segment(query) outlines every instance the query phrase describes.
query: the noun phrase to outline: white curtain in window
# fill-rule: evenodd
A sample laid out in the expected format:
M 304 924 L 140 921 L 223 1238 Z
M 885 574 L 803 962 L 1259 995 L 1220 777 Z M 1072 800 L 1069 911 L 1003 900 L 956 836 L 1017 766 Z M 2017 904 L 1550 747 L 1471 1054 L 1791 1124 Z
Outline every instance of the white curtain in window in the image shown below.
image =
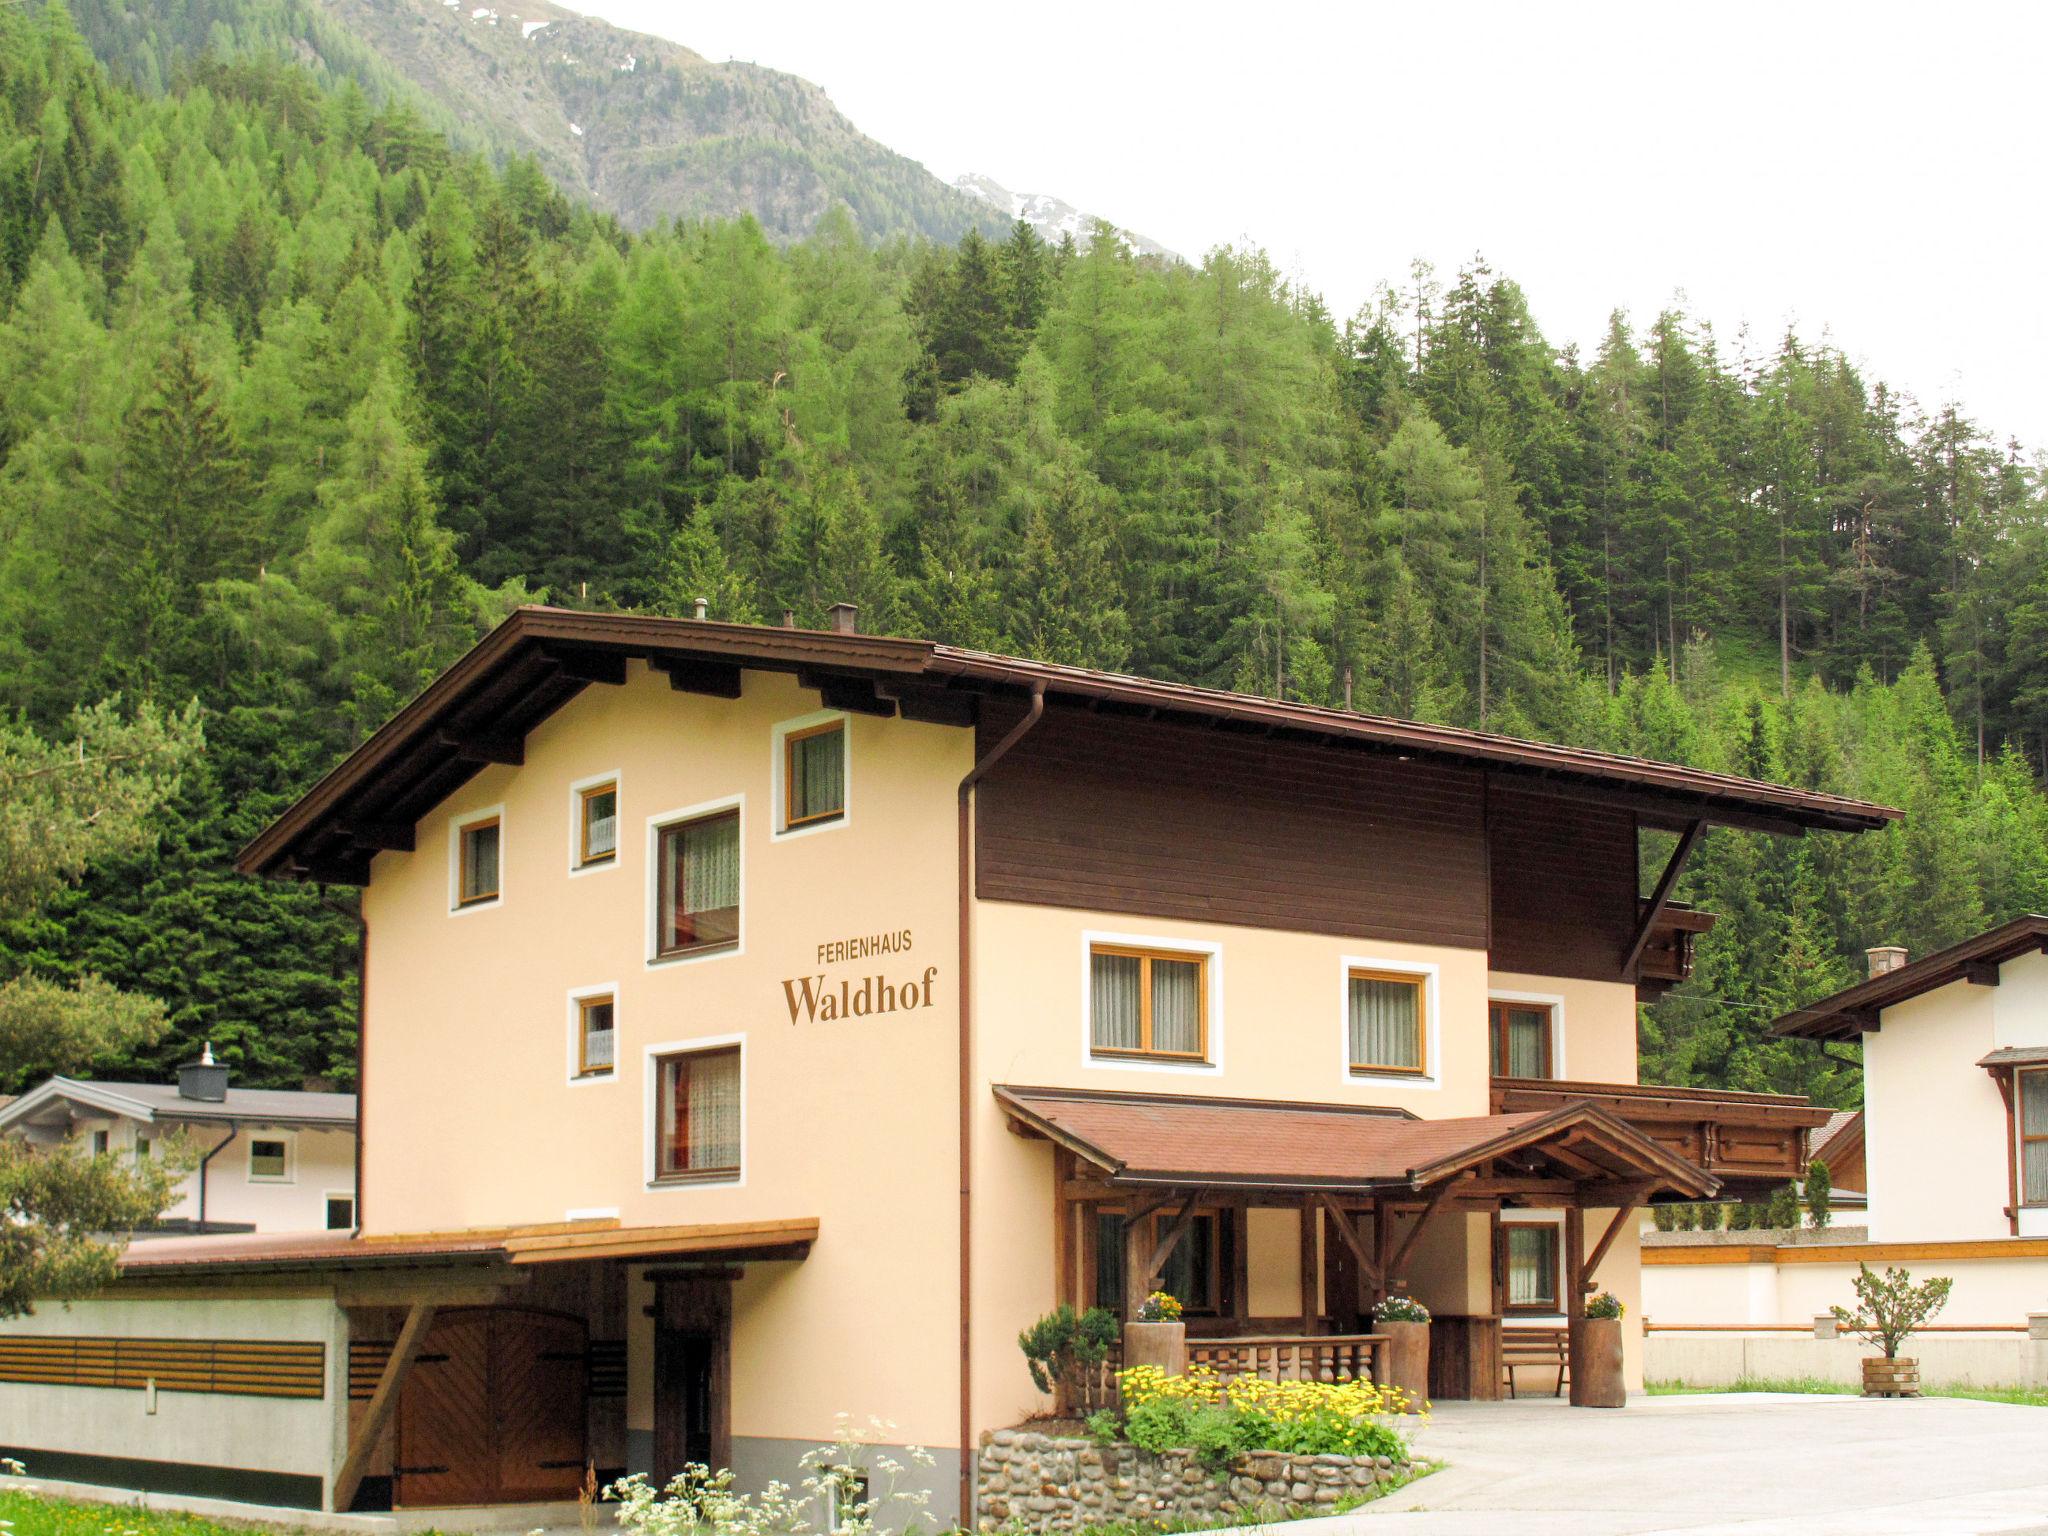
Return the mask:
M 739 906 L 739 825 L 737 815 L 725 815 L 689 827 L 683 835 L 682 912 L 697 913 Z
M 2022 1152 L 2022 1202 L 2026 1204 L 2048 1204 L 2048 1140 L 2026 1138 L 2048 1138 L 2048 1072 L 2030 1071 L 2018 1074 Z
M 1095 1048 L 1106 1050 L 1137 1050 L 1141 1048 L 1141 980 L 1143 961 L 1136 956 L 1096 953 L 1091 958 L 1091 1004 L 1092 1038 Z
M 740 1161 L 740 1057 L 737 1051 L 697 1056 L 689 1059 L 689 1118 L 688 1165 L 694 1169 L 736 1168 Z
M 1349 1028 L 1350 1060 L 1354 1065 L 1419 1070 L 1422 1065 L 1422 1023 L 1420 1015 L 1421 986 L 1412 983 L 1353 976 L 1349 989 Z
M 1193 1055 L 1201 1052 L 1201 966 L 1199 962 L 1155 959 L 1151 961 L 1152 1025 L 1152 1050 Z
M 592 858 L 602 857 L 616 852 L 617 819 L 616 814 L 616 793 L 609 792 L 591 796 L 585 801 L 587 857 Z
M 844 809 L 844 729 L 838 728 L 800 739 L 794 746 L 793 757 L 794 782 L 791 787 L 791 820 L 799 821 L 835 813 Z
M 1544 1049 L 1547 1014 L 1539 1010 L 1510 1009 L 1505 1012 L 1507 1035 L 1507 1069 L 1509 1077 L 1538 1078 L 1550 1076 Z
M 1554 1234 L 1544 1229 L 1524 1226 L 1506 1228 L 1507 1258 L 1507 1301 L 1510 1306 L 1533 1306 L 1555 1302 Z

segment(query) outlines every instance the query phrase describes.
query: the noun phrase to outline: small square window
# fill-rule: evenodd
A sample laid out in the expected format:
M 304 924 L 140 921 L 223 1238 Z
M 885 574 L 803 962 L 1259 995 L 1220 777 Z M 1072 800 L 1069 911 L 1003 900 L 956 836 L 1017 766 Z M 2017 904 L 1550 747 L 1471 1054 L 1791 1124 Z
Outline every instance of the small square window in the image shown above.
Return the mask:
M 610 1076 L 615 1065 L 615 1005 L 612 995 L 606 994 L 579 999 L 577 1004 L 578 1054 L 578 1077 Z
M 496 816 L 462 826 L 459 839 L 458 906 L 467 906 L 496 899 L 500 891 L 500 821 Z
M 1090 1039 L 1094 1055 L 1154 1056 L 1195 1062 L 1207 1061 L 1207 968 L 1205 956 L 1098 945 L 1090 950 Z
M 94 1156 L 103 1156 L 108 1153 L 110 1145 L 110 1136 L 107 1130 L 101 1129 L 92 1131 L 90 1141 L 91 1151 Z
M 618 811 L 617 785 L 614 781 L 582 790 L 579 796 L 579 833 L 578 868 L 612 861 L 617 855 Z
M 784 739 L 784 830 L 835 820 L 845 814 L 846 764 L 845 721 L 837 720 L 800 731 L 791 731 Z
M 1347 1004 L 1348 1061 L 1352 1072 L 1423 1076 L 1428 1073 L 1424 997 L 1425 979 L 1417 975 L 1354 970 L 1349 974 Z
M 249 1155 L 249 1176 L 252 1180 L 271 1181 L 284 1181 L 290 1177 L 290 1145 L 284 1139 L 251 1139 Z
M 355 1226 L 355 1203 L 352 1195 L 327 1195 L 325 1202 L 325 1222 L 327 1230 L 348 1230 Z
M 656 1061 L 659 1100 L 656 1172 L 660 1178 L 713 1178 L 737 1175 L 741 1160 L 741 1060 L 738 1046 L 661 1056 Z
M 660 828 L 659 838 L 657 958 L 734 945 L 738 941 L 740 916 L 740 818 L 736 809 Z

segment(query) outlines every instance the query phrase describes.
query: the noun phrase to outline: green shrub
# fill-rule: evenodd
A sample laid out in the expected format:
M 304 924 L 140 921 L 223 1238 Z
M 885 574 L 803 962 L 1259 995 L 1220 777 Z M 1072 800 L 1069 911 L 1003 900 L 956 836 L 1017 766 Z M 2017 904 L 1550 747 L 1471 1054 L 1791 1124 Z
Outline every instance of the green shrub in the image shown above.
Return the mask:
M 1699 1208 L 1699 1226 L 1702 1231 L 1712 1231 L 1720 1229 L 1723 1225 L 1724 1209 L 1721 1205 L 1714 1203 L 1703 1203 Z
M 1653 1220 L 1658 1231 L 1668 1232 L 1675 1230 L 1677 1223 L 1677 1211 L 1674 1206 L 1661 1204 L 1652 1207 Z
M 1071 1378 L 1074 1364 L 1104 1361 L 1119 1332 L 1114 1315 L 1098 1306 L 1078 1315 L 1071 1306 L 1064 1303 L 1018 1335 L 1019 1346 L 1026 1357 L 1033 1382 L 1041 1392 L 1056 1393 Z
M 1767 1209 L 1767 1220 L 1772 1229 L 1794 1229 L 1801 1225 L 1799 1193 L 1796 1184 L 1788 1182 L 1772 1192 Z
M 1817 1161 L 1809 1164 L 1805 1186 L 1805 1199 L 1814 1228 L 1827 1228 L 1831 1219 L 1832 1176 L 1827 1164 Z

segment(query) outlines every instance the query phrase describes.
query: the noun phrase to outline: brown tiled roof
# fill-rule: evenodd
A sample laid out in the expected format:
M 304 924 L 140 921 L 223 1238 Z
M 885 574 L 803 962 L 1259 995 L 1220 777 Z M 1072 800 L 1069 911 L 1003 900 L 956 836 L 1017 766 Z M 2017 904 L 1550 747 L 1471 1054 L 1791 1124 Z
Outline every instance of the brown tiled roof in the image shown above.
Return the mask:
M 736 1223 L 625 1227 L 615 1220 L 384 1236 L 355 1236 L 347 1232 L 261 1233 L 154 1238 L 132 1241 L 121 1256 L 120 1270 L 125 1279 L 194 1271 L 214 1274 L 392 1267 L 440 1267 L 471 1264 L 527 1264 L 569 1260 L 690 1255 L 698 1257 L 802 1258 L 816 1237 L 820 1225 L 814 1218 Z
M 1577 1103 L 1545 1111 L 1429 1120 L 1383 1110 L 1343 1106 L 998 1085 L 999 1104 L 1020 1124 L 1061 1143 L 1107 1173 L 1112 1183 L 1310 1192 L 1423 1188 L 1498 1158 L 1573 1139 L 1575 1155 L 1603 1166 L 1607 1179 L 1653 1179 L 1659 1188 L 1700 1197 L 1719 1187 L 1714 1178 L 1591 1104 Z
M 368 857 L 479 770 L 478 740 L 503 751 L 594 680 L 619 681 L 627 658 L 642 658 L 698 685 L 735 667 L 797 672 L 803 678 L 867 688 L 869 703 L 917 717 L 967 724 L 981 694 L 1016 696 L 1041 687 L 1049 699 L 1150 717 L 1196 720 L 1282 738 L 1315 739 L 1482 766 L 1622 797 L 1645 814 L 1772 827 L 1865 830 L 1897 818 L 1896 810 L 1842 797 L 1638 758 L 1005 656 L 911 639 L 530 607 L 515 611 L 243 850 L 237 866 L 248 873 L 326 872 L 330 878 L 366 880 Z
M 1848 1040 L 1878 1026 L 1880 1010 L 1957 981 L 1967 981 L 1975 974 L 1995 977 L 1997 965 L 2023 954 L 2048 950 L 2048 915 L 2028 914 L 1955 945 L 1859 983 L 1818 1002 L 1779 1017 L 1770 1025 L 1771 1034 L 1788 1037 Z
M 1838 1110 L 1833 1112 L 1825 1123 L 1811 1133 L 1809 1159 L 1825 1161 L 1831 1142 L 1855 1125 L 1860 1132 L 1861 1111 Z

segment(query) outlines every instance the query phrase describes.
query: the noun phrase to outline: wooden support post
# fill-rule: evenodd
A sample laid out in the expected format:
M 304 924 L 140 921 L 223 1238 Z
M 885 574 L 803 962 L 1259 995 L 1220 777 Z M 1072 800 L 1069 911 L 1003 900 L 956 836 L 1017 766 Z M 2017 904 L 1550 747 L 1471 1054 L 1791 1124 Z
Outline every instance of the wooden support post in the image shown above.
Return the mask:
M 1155 1199 L 1142 1205 L 1134 1205 L 1126 1214 L 1124 1239 L 1125 1253 L 1125 1322 L 1137 1321 L 1145 1297 L 1149 1294 L 1153 1271 L 1150 1266 L 1153 1246 L 1143 1238 L 1151 1217 L 1171 1204 L 1171 1196 Z
M 1078 1306 L 1078 1296 L 1073 1274 L 1074 1224 L 1073 1205 L 1064 1192 L 1071 1154 L 1065 1147 L 1055 1146 L 1052 1154 L 1053 1213 L 1053 1306 L 1068 1305 Z
M 1250 1312 L 1249 1272 L 1250 1223 L 1248 1206 L 1240 1201 L 1231 1207 L 1228 1214 L 1231 1236 L 1230 1293 L 1230 1313 L 1234 1332 L 1241 1334 L 1248 1332 Z
M 1381 1286 L 1381 1275 L 1373 1256 L 1369 1252 L 1350 1214 L 1344 1210 L 1332 1196 L 1324 1195 L 1318 1198 L 1333 1228 L 1358 1265 L 1363 1280 L 1368 1288 L 1376 1290 Z
M 1320 1207 L 1312 1195 L 1302 1200 L 1300 1210 L 1299 1245 L 1301 1316 L 1301 1330 L 1304 1335 L 1314 1335 L 1320 1332 L 1320 1264 L 1318 1234 Z
M 395 1416 L 402 1389 L 438 1309 L 433 1302 L 414 1301 L 357 1428 L 357 1434 L 331 1487 L 331 1508 L 333 1513 L 346 1513 L 353 1502 L 376 1447 Z
M 1374 1306 L 1388 1297 L 1391 1280 L 1390 1263 L 1391 1251 L 1391 1211 L 1389 1203 L 1382 1197 L 1375 1197 L 1373 1208 L 1374 1232 L 1373 1246 L 1374 1250 L 1372 1296 Z
M 1585 1293 L 1579 1282 L 1585 1274 L 1585 1221 L 1583 1208 L 1574 1204 L 1565 1211 L 1565 1272 L 1568 1277 L 1577 1277 L 1567 1287 L 1567 1351 L 1569 1382 L 1569 1401 L 1574 1405 L 1583 1405 L 1582 1381 L 1585 1356 Z

